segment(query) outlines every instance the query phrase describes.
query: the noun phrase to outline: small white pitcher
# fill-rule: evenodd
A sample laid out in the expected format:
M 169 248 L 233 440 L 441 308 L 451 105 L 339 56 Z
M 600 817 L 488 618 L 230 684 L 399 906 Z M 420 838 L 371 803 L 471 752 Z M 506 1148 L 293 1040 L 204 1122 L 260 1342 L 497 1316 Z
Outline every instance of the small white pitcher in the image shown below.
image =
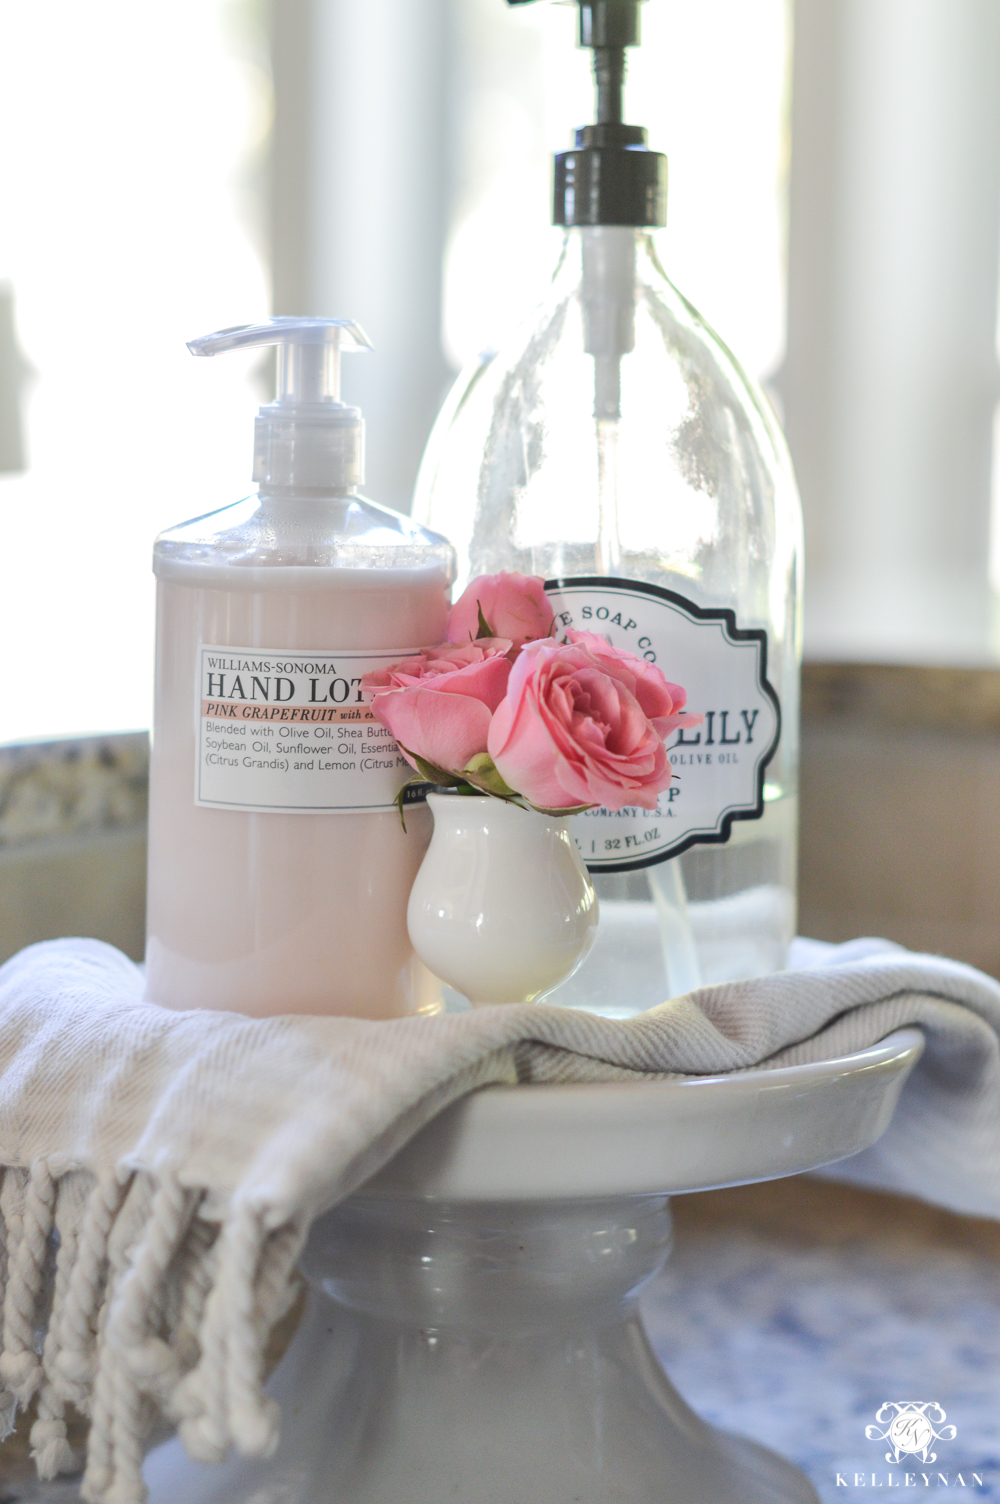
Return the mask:
M 432 972 L 476 1005 L 534 1001 L 569 977 L 585 957 L 595 938 L 599 914 L 597 897 L 572 835 L 568 819 L 542 814 L 484 795 L 429 794 L 435 832 L 410 894 L 407 925 L 414 950 Z

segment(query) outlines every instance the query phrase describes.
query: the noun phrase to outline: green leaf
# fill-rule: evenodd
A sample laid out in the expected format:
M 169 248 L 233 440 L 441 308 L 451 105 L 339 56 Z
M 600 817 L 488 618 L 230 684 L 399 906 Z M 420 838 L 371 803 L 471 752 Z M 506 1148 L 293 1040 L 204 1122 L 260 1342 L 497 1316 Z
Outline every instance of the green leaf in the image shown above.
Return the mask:
M 477 637 L 493 638 L 495 634 L 487 622 L 480 602 L 477 599 L 478 617 L 478 624 Z
M 517 792 L 508 785 L 502 777 L 489 754 L 484 752 L 474 756 L 463 771 L 464 777 L 479 790 L 495 797 L 509 800 L 518 798 Z
M 420 774 L 415 774 L 400 787 L 395 800 L 404 834 L 408 832 L 405 823 L 405 819 L 403 811 L 404 807 L 404 798 L 406 789 L 416 785 L 422 784 L 426 781 Z
M 583 804 L 578 806 L 557 808 L 549 808 L 533 805 L 527 806 L 537 812 L 554 817 L 562 817 L 575 815 L 597 807 L 593 804 Z
M 442 770 L 416 754 L 412 754 L 419 770 L 425 781 L 435 785 L 448 787 L 456 785 L 460 780 L 453 775 Z
M 416 765 L 418 771 L 401 786 L 395 800 L 404 832 L 407 832 L 403 813 L 403 800 L 406 789 L 419 784 L 428 784 L 447 787 L 461 787 L 463 780 L 437 767 L 399 743 L 400 748 Z
M 427 782 L 439 786 L 452 787 L 457 785 L 461 780 L 456 776 L 437 767 L 410 749 L 399 743 L 400 748 L 413 762 L 416 766 L 420 775 L 420 781 Z M 412 779 L 408 782 L 418 781 Z

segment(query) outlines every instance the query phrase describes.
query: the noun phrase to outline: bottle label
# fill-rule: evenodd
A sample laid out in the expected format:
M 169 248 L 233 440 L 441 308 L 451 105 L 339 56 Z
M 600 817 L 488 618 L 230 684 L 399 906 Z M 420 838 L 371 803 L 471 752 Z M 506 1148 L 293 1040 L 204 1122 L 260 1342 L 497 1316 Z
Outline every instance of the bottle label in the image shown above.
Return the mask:
M 662 862 L 698 844 L 728 842 L 733 821 L 760 819 L 764 808 L 764 774 L 778 746 L 781 722 L 779 699 L 767 676 L 767 631 L 738 627 L 733 610 L 703 608 L 674 591 L 648 584 L 605 577 L 573 577 L 545 582 L 559 638 L 569 629 L 600 634 L 614 646 L 656 664 L 669 680 L 687 690 L 687 710 L 705 716 L 701 726 L 671 733 L 665 744 L 674 775 L 654 811 L 631 806 L 616 812 L 597 808 L 573 817 L 573 830 L 582 855 L 591 871 L 621 872 Z
M 197 741 L 195 803 L 200 806 L 241 811 L 287 813 L 340 813 L 390 811 L 412 771 L 389 732 L 377 721 L 361 695 L 362 675 L 418 654 L 418 649 L 311 651 L 202 645 L 198 648 L 196 721 Z

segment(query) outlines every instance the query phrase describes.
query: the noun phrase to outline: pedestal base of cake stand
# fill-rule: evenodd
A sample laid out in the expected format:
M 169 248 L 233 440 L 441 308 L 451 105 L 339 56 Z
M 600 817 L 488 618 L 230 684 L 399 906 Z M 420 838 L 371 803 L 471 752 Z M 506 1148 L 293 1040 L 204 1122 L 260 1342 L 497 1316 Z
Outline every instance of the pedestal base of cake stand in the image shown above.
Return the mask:
M 883 1132 L 924 1042 L 918 1030 L 902 1030 L 870 1049 L 833 1062 L 668 1083 L 488 1089 L 458 1103 L 425 1129 L 365 1188 L 316 1224 L 302 1263 L 313 1288 L 301 1325 L 269 1387 L 283 1411 L 281 1444 L 270 1460 L 234 1458 L 216 1468 L 191 1463 L 175 1439 L 153 1451 L 145 1467 L 153 1504 L 543 1504 L 818 1504 L 811 1483 L 795 1466 L 754 1442 L 717 1431 L 696 1417 L 670 1384 L 647 1343 L 637 1308 L 638 1294 L 669 1256 L 669 1194 L 794 1174 L 860 1151 Z

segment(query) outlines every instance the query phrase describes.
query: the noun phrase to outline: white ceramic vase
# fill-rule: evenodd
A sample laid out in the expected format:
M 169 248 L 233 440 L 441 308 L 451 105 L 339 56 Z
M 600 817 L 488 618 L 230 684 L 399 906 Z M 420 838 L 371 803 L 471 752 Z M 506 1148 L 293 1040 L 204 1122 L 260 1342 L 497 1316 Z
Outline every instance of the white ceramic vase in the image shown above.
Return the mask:
M 415 951 L 432 972 L 476 1005 L 534 1001 L 570 976 L 588 952 L 596 935 L 599 903 L 566 819 L 545 815 L 490 797 L 447 793 L 427 796 L 434 818 L 433 838 L 413 886 L 408 907 L 408 929 Z

